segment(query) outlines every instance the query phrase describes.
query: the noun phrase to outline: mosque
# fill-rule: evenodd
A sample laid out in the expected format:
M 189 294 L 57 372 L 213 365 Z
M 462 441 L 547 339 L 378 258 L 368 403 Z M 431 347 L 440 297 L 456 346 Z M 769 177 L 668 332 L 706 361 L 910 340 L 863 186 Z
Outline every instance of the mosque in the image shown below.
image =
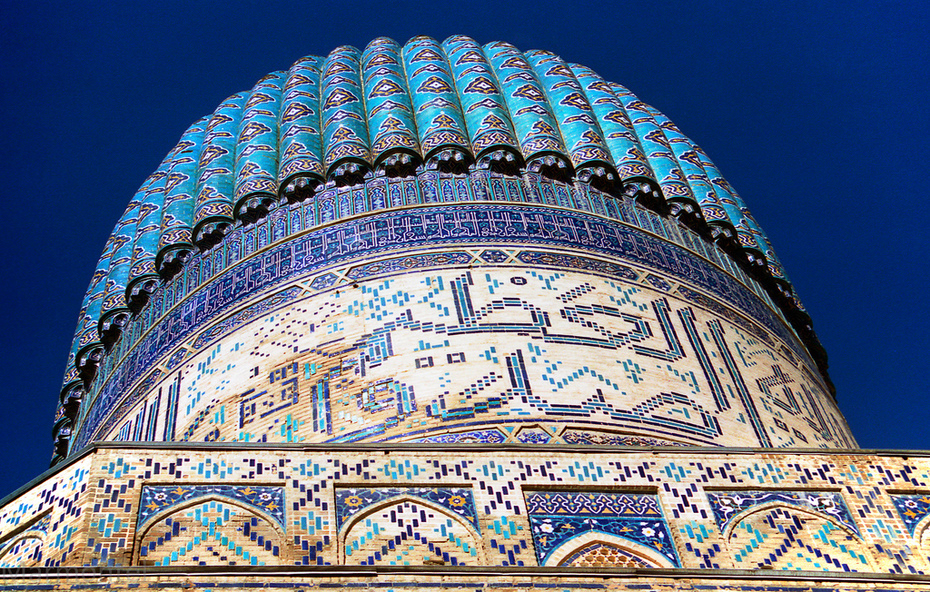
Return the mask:
M 926 453 L 860 451 L 836 403 L 825 352 L 766 235 L 708 156 L 666 117 L 622 86 L 548 52 L 454 37 L 374 40 L 361 51 L 348 45 L 269 74 L 191 125 L 130 201 L 103 250 L 82 306 L 55 418 L 52 468 L 0 502 L 0 589 L 372 588 L 395 592 L 441 589 L 522 591 L 930 589 L 930 465 Z

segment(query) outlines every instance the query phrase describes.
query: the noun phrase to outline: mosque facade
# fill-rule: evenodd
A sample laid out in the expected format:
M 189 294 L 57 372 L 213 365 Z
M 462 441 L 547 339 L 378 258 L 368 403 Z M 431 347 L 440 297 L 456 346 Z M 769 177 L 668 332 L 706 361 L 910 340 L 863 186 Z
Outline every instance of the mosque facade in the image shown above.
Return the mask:
M 83 304 L 55 416 L 52 468 L 0 503 L 0 588 L 242 588 L 528 589 L 930 589 L 930 463 L 924 453 L 860 451 L 837 405 L 824 351 L 765 233 L 707 155 L 666 117 L 622 87 L 553 54 L 455 36 L 448 39 L 374 40 L 363 50 L 345 46 L 266 76 L 193 124 L 135 194 L 105 245 Z

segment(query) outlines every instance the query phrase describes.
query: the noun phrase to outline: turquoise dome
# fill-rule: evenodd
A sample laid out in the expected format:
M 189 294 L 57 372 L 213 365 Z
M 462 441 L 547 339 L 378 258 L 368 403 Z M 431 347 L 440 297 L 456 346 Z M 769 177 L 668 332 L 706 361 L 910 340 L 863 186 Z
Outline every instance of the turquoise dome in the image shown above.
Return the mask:
M 611 198 L 634 198 L 645 207 L 678 220 L 718 246 L 763 285 L 826 374 L 826 357 L 767 237 L 739 197 L 704 152 L 659 111 L 641 101 L 621 85 L 604 80 L 591 70 L 539 49 L 523 52 L 504 42 L 481 45 L 466 36 L 453 36 L 442 42 L 421 35 L 402 46 L 389 38 L 377 38 L 361 50 L 344 45 L 324 57 L 308 56 L 259 80 L 252 89 L 231 95 L 211 114 L 194 122 L 133 197 L 104 248 L 83 303 L 62 390 L 55 433 L 64 436 L 97 367 L 129 318 L 143 310 L 149 294 L 180 272 L 193 253 L 210 251 L 235 226 L 255 224 L 275 208 L 312 199 L 328 189 L 361 185 L 379 177 L 410 177 L 428 172 L 457 175 L 483 170 L 508 177 L 534 173 L 564 184 L 586 184 Z

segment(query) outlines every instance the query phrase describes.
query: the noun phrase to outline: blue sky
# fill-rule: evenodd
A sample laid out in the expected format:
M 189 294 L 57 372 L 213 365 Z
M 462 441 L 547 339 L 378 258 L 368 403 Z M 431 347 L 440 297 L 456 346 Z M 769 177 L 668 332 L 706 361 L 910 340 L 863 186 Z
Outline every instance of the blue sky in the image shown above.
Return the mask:
M 345 3 L 251 2 L 193 3 L 162 0 L 156 3 L 98 3 L 91 6 L 9 3 L 0 9 L 1 163 L 8 238 L 6 255 L 1 258 L 3 329 L 4 414 L 0 418 L 0 439 L 9 453 L 0 458 L 0 496 L 44 471 L 50 457 L 52 417 L 80 302 L 103 244 L 126 203 L 191 122 L 210 112 L 230 93 L 251 88 L 260 77 L 308 54 L 324 55 L 343 43 L 360 47 L 383 34 L 403 43 L 412 36 L 466 34 L 482 43 L 505 39 L 523 50 L 545 48 L 623 85 L 668 116 L 710 155 L 765 228 L 808 310 L 828 354 L 839 402 L 862 448 L 928 449 L 925 428 L 930 422 L 926 373 L 930 323 L 923 309 L 928 280 L 924 224 L 930 217 L 926 190 L 930 92 L 930 2 L 545 2 L 357 2 Z

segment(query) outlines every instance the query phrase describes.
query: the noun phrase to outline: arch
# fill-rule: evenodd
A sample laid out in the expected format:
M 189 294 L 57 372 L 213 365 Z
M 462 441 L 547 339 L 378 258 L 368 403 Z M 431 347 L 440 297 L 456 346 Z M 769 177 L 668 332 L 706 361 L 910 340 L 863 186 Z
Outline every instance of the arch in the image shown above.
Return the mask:
M 39 565 L 42 560 L 45 539 L 51 519 L 51 511 L 47 510 L 22 523 L 8 534 L 0 543 L 0 568 L 15 567 L 26 567 Z
M 181 511 L 204 501 L 211 500 L 236 506 L 246 511 L 257 514 L 276 527 L 276 529 L 282 536 L 286 535 L 282 527 L 278 525 L 278 520 L 266 512 L 260 507 L 244 503 L 240 500 L 215 492 L 191 498 L 166 507 L 146 517 L 142 524 L 137 524 L 136 540 L 138 540 L 140 534 L 147 531 L 153 522 L 162 520 L 165 517 L 178 511 Z M 145 529 L 139 529 L 140 526 Z
M 421 565 L 426 564 L 481 565 L 485 562 L 480 533 L 474 526 L 462 517 L 427 499 L 409 494 L 402 494 L 377 502 L 351 518 L 340 528 L 339 537 L 340 558 L 343 564 L 380 565 Z M 418 558 L 417 553 L 424 554 Z
M 410 501 L 426 505 L 437 511 L 448 514 L 453 517 L 459 520 L 476 536 L 480 538 L 481 534 L 476 526 L 466 520 L 461 516 L 449 513 L 448 509 L 426 498 L 408 493 L 402 493 L 373 502 L 362 511 L 350 517 L 342 524 L 338 528 L 340 538 L 360 520 L 370 515 L 371 513 L 376 512 L 387 506 L 394 505 L 400 501 Z
M 598 530 L 590 530 L 568 539 L 551 551 L 544 561 L 544 566 L 629 567 L 654 568 L 672 568 L 677 567 L 661 554 L 646 546 L 613 534 Z M 617 551 L 609 554 L 616 558 L 625 557 L 630 561 L 621 563 L 601 563 L 597 565 L 572 565 L 580 558 L 580 554 L 588 550 L 595 551 L 595 547 L 605 548 Z
M 134 565 L 219 565 L 284 565 L 289 554 L 285 533 L 268 515 L 253 507 L 221 495 L 206 495 L 171 507 L 147 520 L 145 528 L 138 531 L 135 538 Z
M 44 546 L 44 538 L 36 531 L 27 531 L 13 538 L 9 544 L 0 552 L 0 568 L 27 567 L 39 565 L 42 559 Z
M 737 566 L 742 568 L 814 571 L 876 571 L 871 553 L 857 533 L 847 526 L 840 523 L 833 517 L 818 511 L 781 502 L 770 502 L 755 506 L 735 516 L 723 533 L 727 547 Z

